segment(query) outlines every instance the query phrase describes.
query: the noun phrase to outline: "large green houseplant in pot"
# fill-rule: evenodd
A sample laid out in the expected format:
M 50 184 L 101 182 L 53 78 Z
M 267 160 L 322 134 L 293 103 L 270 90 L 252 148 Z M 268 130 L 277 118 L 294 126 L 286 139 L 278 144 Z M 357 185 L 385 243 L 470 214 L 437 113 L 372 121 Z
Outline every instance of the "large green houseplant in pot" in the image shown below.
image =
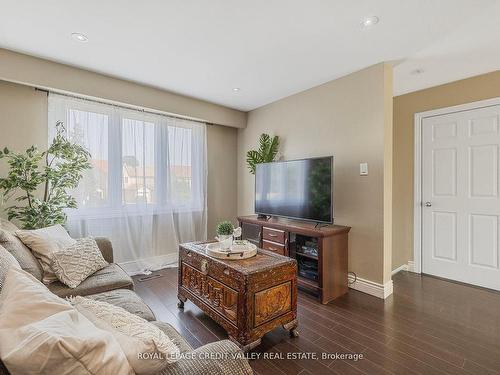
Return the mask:
M 32 146 L 22 153 L 11 152 L 7 147 L 0 151 L 0 159 L 6 160 L 9 170 L 6 177 L 0 177 L 0 191 L 3 203 L 12 200 L 16 203 L 6 208 L 9 220 L 15 219 L 20 222 L 22 227 L 26 229 L 34 229 L 57 224 L 64 224 L 66 220 L 65 208 L 77 208 L 76 200 L 69 194 L 69 190 L 76 188 L 82 177 L 84 171 L 91 168 L 90 159 L 90 153 L 83 147 L 70 141 L 66 136 L 66 132 L 62 122 L 57 122 L 56 127 L 56 135 L 46 151 L 39 151 L 36 146 Z

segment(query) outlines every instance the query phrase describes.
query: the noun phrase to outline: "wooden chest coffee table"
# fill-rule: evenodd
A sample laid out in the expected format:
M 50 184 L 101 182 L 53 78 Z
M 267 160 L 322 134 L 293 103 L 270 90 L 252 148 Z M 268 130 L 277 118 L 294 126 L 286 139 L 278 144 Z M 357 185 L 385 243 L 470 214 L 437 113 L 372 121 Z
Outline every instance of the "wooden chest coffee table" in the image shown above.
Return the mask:
M 229 333 L 229 338 L 240 346 L 246 352 L 260 344 L 263 335 L 281 325 L 293 336 L 298 336 L 297 327 L 297 266 L 295 260 L 269 251 L 259 249 L 255 257 L 242 260 L 223 260 L 210 257 L 205 252 L 206 243 L 181 243 L 179 251 L 178 288 L 179 308 L 183 308 L 186 300 L 190 300 L 224 328 Z

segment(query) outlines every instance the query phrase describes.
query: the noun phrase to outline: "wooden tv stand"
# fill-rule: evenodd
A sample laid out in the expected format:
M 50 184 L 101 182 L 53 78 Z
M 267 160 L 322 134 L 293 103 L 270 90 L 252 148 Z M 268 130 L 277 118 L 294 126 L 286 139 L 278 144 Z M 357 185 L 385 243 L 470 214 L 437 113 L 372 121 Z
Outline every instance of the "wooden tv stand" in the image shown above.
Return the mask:
M 318 294 L 321 302 L 325 304 L 348 292 L 348 234 L 351 228 L 346 226 L 332 225 L 316 227 L 314 223 L 278 218 L 260 219 L 255 215 L 237 217 L 242 230 L 242 239 L 246 239 L 261 248 L 297 259 L 298 266 L 298 286 Z

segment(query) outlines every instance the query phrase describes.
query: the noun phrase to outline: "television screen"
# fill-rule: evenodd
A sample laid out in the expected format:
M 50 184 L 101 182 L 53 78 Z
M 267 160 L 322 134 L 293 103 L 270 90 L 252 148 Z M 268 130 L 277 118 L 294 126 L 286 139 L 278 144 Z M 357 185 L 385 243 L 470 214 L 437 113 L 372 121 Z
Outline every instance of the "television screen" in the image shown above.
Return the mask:
M 333 157 L 324 157 L 307 159 L 257 164 L 256 169 L 255 198 L 255 212 L 264 215 L 287 217 L 319 222 L 331 223 L 333 219 L 332 190 Z

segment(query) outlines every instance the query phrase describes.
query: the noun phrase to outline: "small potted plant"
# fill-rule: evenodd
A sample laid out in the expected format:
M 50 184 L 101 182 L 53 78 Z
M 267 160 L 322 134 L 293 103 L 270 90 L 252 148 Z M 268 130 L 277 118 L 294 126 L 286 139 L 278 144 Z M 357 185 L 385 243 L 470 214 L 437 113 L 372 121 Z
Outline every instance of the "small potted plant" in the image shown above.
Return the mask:
M 233 224 L 229 221 L 223 221 L 218 224 L 216 231 L 218 233 L 216 238 L 219 242 L 222 249 L 226 250 L 230 248 L 233 243 L 234 237 L 239 237 L 242 235 L 242 231 L 240 227 L 234 228 Z
M 222 249 L 229 249 L 232 244 L 233 240 L 234 227 L 232 223 L 229 221 L 221 221 L 217 226 L 217 230 L 216 228 L 217 235 L 216 239 L 218 240 Z

